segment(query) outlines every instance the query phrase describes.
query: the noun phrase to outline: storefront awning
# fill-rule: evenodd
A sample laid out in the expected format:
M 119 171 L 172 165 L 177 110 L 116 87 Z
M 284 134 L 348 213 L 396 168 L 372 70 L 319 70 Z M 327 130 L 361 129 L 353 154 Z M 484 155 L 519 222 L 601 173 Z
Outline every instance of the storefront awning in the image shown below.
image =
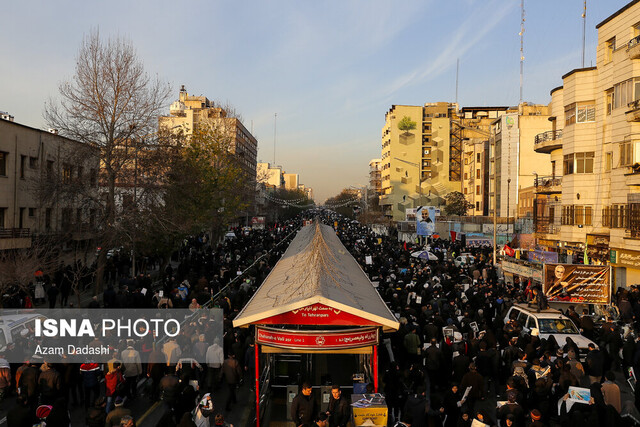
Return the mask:
M 316 222 L 301 229 L 291 243 L 287 250 L 249 302 L 238 315 L 233 322 L 234 327 L 242 327 L 251 324 L 294 324 L 382 326 L 385 331 L 398 330 L 399 324 L 380 296 L 356 261 L 342 244 L 331 227 Z

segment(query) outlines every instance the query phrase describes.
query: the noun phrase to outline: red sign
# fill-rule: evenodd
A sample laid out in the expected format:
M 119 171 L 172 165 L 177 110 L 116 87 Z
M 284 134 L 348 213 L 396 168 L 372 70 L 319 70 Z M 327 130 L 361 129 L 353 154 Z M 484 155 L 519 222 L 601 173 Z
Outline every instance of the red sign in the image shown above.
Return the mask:
M 367 319 L 318 303 L 280 314 L 261 320 L 257 323 L 264 324 L 284 324 L 307 325 L 324 325 L 347 326 L 353 325 L 358 326 L 370 326 L 379 324 Z
M 370 328 L 359 330 L 321 331 L 304 331 L 284 330 L 269 328 L 258 327 L 257 328 L 257 343 L 276 347 L 292 349 L 321 350 L 344 349 L 349 348 L 366 347 L 378 344 L 378 328 Z

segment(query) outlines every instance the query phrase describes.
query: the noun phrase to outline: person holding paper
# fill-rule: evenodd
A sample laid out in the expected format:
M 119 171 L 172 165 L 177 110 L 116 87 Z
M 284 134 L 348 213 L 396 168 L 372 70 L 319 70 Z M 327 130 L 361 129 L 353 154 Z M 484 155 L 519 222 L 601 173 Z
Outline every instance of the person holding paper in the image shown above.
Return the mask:
M 460 387 L 464 392 L 463 398 L 466 398 L 467 402 L 466 406 L 470 412 L 473 412 L 476 401 L 484 398 L 485 389 L 484 382 L 484 378 L 477 371 L 476 363 L 471 363 L 469 366 L 469 371 L 463 377 Z

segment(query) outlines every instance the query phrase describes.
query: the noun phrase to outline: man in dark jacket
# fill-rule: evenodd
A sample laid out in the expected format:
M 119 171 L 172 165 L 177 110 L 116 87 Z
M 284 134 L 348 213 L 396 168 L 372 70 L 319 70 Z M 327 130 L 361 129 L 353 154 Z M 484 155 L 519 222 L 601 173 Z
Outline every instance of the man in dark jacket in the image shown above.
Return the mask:
M 475 403 L 478 399 L 484 398 L 485 394 L 484 378 L 477 371 L 475 363 L 471 363 L 469 366 L 469 371 L 463 377 L 460 385 L 460 389 L 463 395 L 468 387 L 472 387 L 467 398 L 467 410 L 472 413 L 474 409 Z
M 16 379 L 19 390 L 19 394 L 26 396 L 30 405 L 35 404 L 38 397 L 37 390 L 39 371 L 37 367 L 33 365 L 27 360 L 17 371 L 16 375 Z
M 318 411 L 316 402 L 312 397 L 312 386 L 306 382 L 302 384 L 301 392 L 297 395 L 296 395 L 292 402 L 291 409 L 291 417 L 297 427 L 298 426 L 312 422 Z
M 20 395 L 17 399 L 16 404 L 7 414 L 6 420 L 8 426 L 25 427 L 32 427 L 36 421 L 34 412 L 28 404 L 28 400 L 26 395 Z M 104 426 L 104 422 L 102 426 Z
M 604 372 L 604 356 L 601 351 L 597 349 L 593 343 L 590 343 L 588 347 L 589 351 L 586 357 L 587 371 L 590 380 L 590 384 L 595 382 L 600 383 Z
M 331 396 L 328 407 L 327 414 L 329 417 L 329 427 L 345 427 L 349 421 L 350 417 L 350 406 L 346 399 L 342 395 L 339 385 L 332 385 Z
M 223 362 L 222 369 L 222 373 L 229 387 L 229 393 L 226 404 L 226 410 L 230 411 L 232 405 L 237 403 L 236 392 L 236 388 L 242 378 L 242 369 L 240 363 L 236 359 L 234 353 L 230 352 L 228 358 Z
M 95 402 L 94 406 L 88 409 L 86 417 L 86 423 L 87 427 L 104 427 L 106 419 L 106 410 L 105 412 L 106 404 L 106 399 L 103 397 L 99 397 Z
M 421 385 L 417 387 L 416 392 L 409 395 L 405 404 L 403 411 L 403 413 L 407 413 L 411 414 L 412 421 L 411 425 L 422 426 L 427 426 L 427 415 L 428 405 L 424 386 Z
M 62 387 L 61 375 L 48 363 L 44 363 L 41 368 L 41 373 L 38 381 L 42 404 L 52 404 L 54 401 L 60 394 Z
M 432 383 L 432 392 L 434 388 L 440 388 L 442 380 L 442 368 L 444 364 L 444 359 L 442 351 L 438 346 L 436 338 L 432 338 L 429 346 L 425 352 L 427 373 Z

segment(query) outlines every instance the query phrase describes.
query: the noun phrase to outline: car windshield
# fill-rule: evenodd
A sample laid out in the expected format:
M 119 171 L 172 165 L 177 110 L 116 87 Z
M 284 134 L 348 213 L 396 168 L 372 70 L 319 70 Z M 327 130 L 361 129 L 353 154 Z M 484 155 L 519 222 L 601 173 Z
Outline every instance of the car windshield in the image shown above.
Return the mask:
M 539 327 L 539 332 L 542 334 L 577 334 L 579 333 L 571 320 L 570 319 L 559 319 L 538 319 Z

